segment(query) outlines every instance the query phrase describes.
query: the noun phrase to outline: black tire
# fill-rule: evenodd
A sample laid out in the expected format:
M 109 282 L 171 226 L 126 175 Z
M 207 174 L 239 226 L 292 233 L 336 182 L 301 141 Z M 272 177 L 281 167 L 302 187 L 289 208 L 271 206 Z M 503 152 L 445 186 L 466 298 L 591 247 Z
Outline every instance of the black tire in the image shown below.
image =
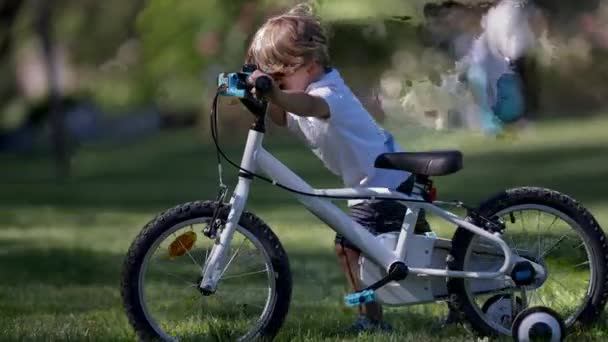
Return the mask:
M 199 218 L 211 218 L 218 205 L 218 202 L 204 201 L 197 201 L 179 205 L 164 212 L 147 224 L 135 239 L 130 247 L 125 260 L 122 273 L 121 292 L 124 307 L 130 323 L 136 332 L 138 339 L 145 341 L 162 339 L 146 318 L 140 299 L 139 287 L 138 283 L 142 265 L 146 254 L 158 238 L 165 232 L 181 222 Z M 253 235 L 259 241 L 270 258 L 274 273 L 275 289 L 276 296 L 271 311 L 253 339 L 272 340 L 278 332 L 282 325 L 287 314 L 291 298 L 292 280 L 288 258 L 278 238 L 264 222 L 252 214 L 244 211 L 238 225 Z M 225 220 L 228 215 L 229 210 L 228 206 L 222 204 L 220 211 L 219 219 Z
M 523 205 L 540 205 L 552 208 L 564 214 L 580 226 L 586 246 L 589 248 L 596 276 L 590 287 L 591 292 L 584 304 L 582 310 L 570 325 L 569 329 L 576 325 L 587 325 L 593 323 L 599 318 L 607 300 L 608 268 L 608 247 L 604 232 L 591 214 L 574 199 L 558 192 L 542 188 L 524 187 L 509 190 L 499 193 L 482 203 L 478 209 L 480 214 L 489 218 L 508 208 Z M 460 319 L 468 323 L 474 332 L 482 336 L 495 336 L 499 333 L 487 323 L 475 308 L 476 304 L 471 302 L 466 292 L 465 279 L 450 278 L 447 285 L 451 300 L 450 307 L 460 315 Z M 459 226 L 453 237 L 451 253 L 448 257 L 448 269 L 453 270 L 463 270 L 467 251 L 475 234 Z

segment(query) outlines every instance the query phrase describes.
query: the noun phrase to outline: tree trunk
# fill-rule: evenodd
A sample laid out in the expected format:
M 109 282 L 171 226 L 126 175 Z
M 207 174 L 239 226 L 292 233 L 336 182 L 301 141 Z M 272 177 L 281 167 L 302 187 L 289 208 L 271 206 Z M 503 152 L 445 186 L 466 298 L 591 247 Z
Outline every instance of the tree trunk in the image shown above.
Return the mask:
M 14 69 L 10 61 L 10 57 L 13 44 L 12 33 L 12 27 L 22 7 L 23 1 L 5 0 L 0 2 L 0 73 L 6 77 L 0 80 L 0 104 L 6 104 L 16 95 L 16 87 L 14 73 Z
M 137 36 L 136 27 L 137 18 L 139 14 L 144 8 L 146 6 L 147 0 L 134 0 L 133 3 L 134 3 L 127 22 L 127 39 L 133 38 Z
M 61 90 L 59 86 L 58 71 L 54 41 L 52 19 L 54 0 L 37 0 L 38 17 L 37 20 L 37 32 L 42 44 L 45 60 L 48 85 L 48 95 L 51 125 L 51 137 L 56 168 L 56 177 L 60 180 L 64 180 L 70 175 L 70 155 L 68 147 L 67 130 L 66 132 L 64 114 L 61 107 L 62 97 Z

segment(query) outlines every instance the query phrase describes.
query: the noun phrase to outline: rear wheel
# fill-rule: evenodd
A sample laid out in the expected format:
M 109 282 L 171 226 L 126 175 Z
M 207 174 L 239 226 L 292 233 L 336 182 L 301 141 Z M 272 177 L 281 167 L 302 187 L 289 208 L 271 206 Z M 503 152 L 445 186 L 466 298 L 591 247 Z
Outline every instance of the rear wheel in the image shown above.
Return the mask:
M 143 340 L 238 340 L 271 339 L 275 336 L 282 324 L 287 313 L 291 295 L 292 283 L 287 256 L 278 239 L 267 225 L 250 213 L 243 213 L 227 255 L 229 259 L 215 293 L 209 295 L 201 292 L 198 287 L 206 259 L 215 242 L 201 233 L 211 219 L 218 204 L 214 202 L 195 202 L 178 206 L 162 214 L 144 227 L 131 246 L 125 261 L 122 278 L 122 296 L 127 315 L 139 338 Z M 229 207 L 223 206 L 220 211 L 219 219 L 225 221 Z
M 521 307 L 542 306 L 552 308 L 563 318 L 568 329 L 577 324 L 589 324 L 597 319 L 605 306 L 607 294 L 608 270 L 607 262 L 608 252 L 605 235 L 592 215 L 572 198 L 551 190 L 536 188 L 518 188 L 501 193 L 482 204 L 479 209 L 480 214 L 487 218 L 498 217 L 507 225 L 502 237 L 512 249 L 513 254 L 543 265 L 547 273 L 547 277 L 529 286 L 514 287 L 506 283 L 497 284 L 496 280 L 452 279 L 448 280 L 448 289 L 452 300 L 451 304 L 479 335 L 511 335 L 511 319 L 496 320 L 484 307 L 490 299 L 499 300 L 504 304 L 510 303 L 511 318 L 516 316 Z M 498 271 L 504 259 L 501 252 L 495 253 L 490 257 L 479 250 L 491 248 L 500 251 L 498 245 L 463 228 L 458 228 L 453 238 L 452 250 L 448 266 L 450 270 L 469 271 Z

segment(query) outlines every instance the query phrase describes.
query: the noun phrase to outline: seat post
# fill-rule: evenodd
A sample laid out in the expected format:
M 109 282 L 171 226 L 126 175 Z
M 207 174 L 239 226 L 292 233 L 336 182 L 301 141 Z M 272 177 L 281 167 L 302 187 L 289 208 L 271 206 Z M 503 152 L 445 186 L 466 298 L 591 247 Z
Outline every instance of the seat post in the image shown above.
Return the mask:
M 417 175 L 413 174 L 411 174 L 408 178 L 397 187 L 396 190 L 397 191 L 409 196 L 411 195 L 416 181 Z
M 416 182 L 424 186 L 422 195 L 425 200 L 431 201 L 431 202 L 436 200 L 436 191 L 434 187 L 433 186 L 433 182 L 428 175 L 417 175 L 416 178 Z

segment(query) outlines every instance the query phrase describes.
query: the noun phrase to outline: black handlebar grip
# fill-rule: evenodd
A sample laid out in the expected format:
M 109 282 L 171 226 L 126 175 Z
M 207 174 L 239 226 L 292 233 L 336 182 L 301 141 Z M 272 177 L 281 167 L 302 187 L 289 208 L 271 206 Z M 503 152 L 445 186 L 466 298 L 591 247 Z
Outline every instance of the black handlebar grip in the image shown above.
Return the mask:
M 261 76 L 256 79 L 255 84 L 256 94 L 257 92 L 259 96 L 262 96 L 266 94 L 272 90 L 272 81 L 269 77 L 265 76 Z

